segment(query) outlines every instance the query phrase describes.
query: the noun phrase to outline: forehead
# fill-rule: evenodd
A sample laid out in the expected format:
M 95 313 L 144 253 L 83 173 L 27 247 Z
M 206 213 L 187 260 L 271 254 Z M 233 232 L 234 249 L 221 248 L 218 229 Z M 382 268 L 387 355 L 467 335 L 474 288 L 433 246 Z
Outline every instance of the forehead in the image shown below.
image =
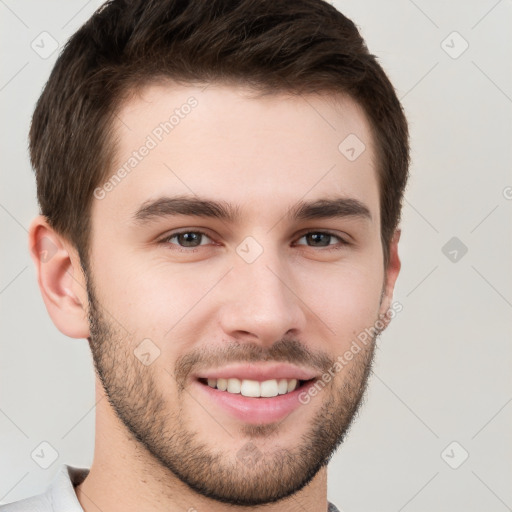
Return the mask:
M 117 143 L 113 167 L 100 187 L 106 192 L 102 200 L 94 202 L 93 209 L 122 220 L 131 216 L 145 202 L 164 196 L 188 195 L 215 198 L 243 206 L 243 213 L 260 218 L 281 216 L 284 211 L 297 202 L 332 197 L 350 197 L 365 203 L 377 220 L 379 200 L 374 145 L 369 124 L 361 107 L 349 97 L 338 95 L 295 95 L 282 93 L 260 96 L 248 88 L 214 84 L 203 86 L 187 86 L 163 83 L 146 86 L 123 103 L 115 118 L 114 131 Z

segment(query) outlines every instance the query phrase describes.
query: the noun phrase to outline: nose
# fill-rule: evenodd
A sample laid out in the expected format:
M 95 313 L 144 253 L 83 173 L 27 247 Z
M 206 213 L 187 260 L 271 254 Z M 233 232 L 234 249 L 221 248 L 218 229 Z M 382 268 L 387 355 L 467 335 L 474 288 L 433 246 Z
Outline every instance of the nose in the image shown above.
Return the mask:
M 269 347 L 284 337 L 299 336 L 304 330 L 306 321 L 305 304 L 300 295 L 298 283 L 289 267 L 278 254 L 267 249 L 256 261 L 249 263 L 235 255 L 235 266 L 223 282 L 225 299 L 220 309 L 220 323 L 225 334 L 233 340 L 250 342 Z

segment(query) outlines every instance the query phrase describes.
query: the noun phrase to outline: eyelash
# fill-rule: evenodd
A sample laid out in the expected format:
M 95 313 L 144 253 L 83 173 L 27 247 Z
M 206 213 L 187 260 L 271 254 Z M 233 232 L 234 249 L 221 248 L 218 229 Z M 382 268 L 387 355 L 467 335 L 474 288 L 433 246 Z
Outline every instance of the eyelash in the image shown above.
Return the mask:
M 192 253 L 197 251 L 201 246 L 186 248 L 180 246 L 176 244 L 171 244 L 169 241 L 182 234 L 193 233 L 211 238 L 206 232 L 199 230 L 185 230 L 183 231 L 173 233 L 161 240 L 158 243 L 175 246 L 172 250 L 176 250 L 183 253 Z M 320 234 L 333 237 L 339 240 L 340 245 L 335 246 L 319 247 L 324 251 L 334 251 L 339 250 L 351 244 L 336 234 L 328 231 L 316 231 L 314 230 L 303 233 L 299 238 L 300 239 L 309 234 Z M 310 247 L 314 248 L 314 246 L 306 246 Z

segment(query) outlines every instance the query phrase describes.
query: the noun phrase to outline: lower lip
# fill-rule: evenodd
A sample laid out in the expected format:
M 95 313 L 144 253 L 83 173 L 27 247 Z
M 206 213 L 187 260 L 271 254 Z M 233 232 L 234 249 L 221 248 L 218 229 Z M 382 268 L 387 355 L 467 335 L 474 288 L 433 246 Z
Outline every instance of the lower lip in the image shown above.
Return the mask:
M 246 423 L 257 424 L 271 423 L 281 421 L 300 406 L 303 405 L 299 400 L 299 396 L 315 384 L 315 379 L 304 384 L 292 392 L 274 397 L 268 398 L 253 398 L 218 390 L 198 381 L 194 381 L 194 385 L 199 388 L 199 391 L 207 396 L 210 402 L 217 404 L 229 414 L 237 419 Z

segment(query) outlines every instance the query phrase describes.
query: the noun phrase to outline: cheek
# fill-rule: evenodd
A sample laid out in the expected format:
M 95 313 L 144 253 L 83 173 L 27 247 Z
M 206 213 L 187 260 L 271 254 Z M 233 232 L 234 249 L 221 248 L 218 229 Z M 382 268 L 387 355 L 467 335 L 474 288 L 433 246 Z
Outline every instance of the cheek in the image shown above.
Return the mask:
M 186 326 L 190 327 L 192 320 L 203 312 L 213 298 L 208 294 L 226 270 L 218 268 L 218 273 L 211 265 L 200 268 L 196 265 L 171 265 L 160 258 L 142 258 L 125 254 L 113 250 L 107 255 L 98 255 L 97 261 L 101 263 L 95 273 L 101 293 L 102 301 L 109 313 L 129 331 L 138 337 L 160 340 L 171 339 Z M 195 329 L 197 335 L 197 325 Z
M 304 288 L 307 292 L 303 292 L 303 296 L 311 298 L 307 303 L 311 304 L 311 308 L 332 331 L 327 331 L 341 342 L 349 342 L 352 337 L 375 323 L 378 316 L 381 292 L 383 283 L 383 272 L 376 268 L 372 271 L 371 266 L 362 265 L 359 267 L 353 266 L 345 268 L 340 266 L 323 273 L 317 273 L 314 280 L 310 277 L 308 281 L 316 283 L 314 288 Z
M 98 264 L 93 271 L 98 289 L 98 296 L 109 313 L 129 332 L 142 339 L 173 340 L 173 347 L 179 351 L 178 339 L 187 345 L 211 324 L 219 305 L 219 293 L 223 293 L 220 302 L 224 303 L 229 292 L 224 287 L 224 283 L 217 287 L 230 265 L 224 261 L 170 265 L 163 256 L 142 258 L 128 248 L 121 250 L 119 244 L 108 242 L 96 249 L 93 260 Z M 383 272 L 380 259 L 371 251 L 362 251 L 357 254 L 349 253 L 344 261 L 334 262 L 304 261 L 289 260 L 288 274 L 291 280 L 292 287 L 303 302 L 297 305 L 304 309 L 310 324 L 306 329 L 322 322 L 332 330 L 325 330 L 325 336 L 334 336 L 336 340 L 346 340 L 373 324 L 377 318 L 383 281 Z M 103 240 L 110 240 L 104 233 Z

